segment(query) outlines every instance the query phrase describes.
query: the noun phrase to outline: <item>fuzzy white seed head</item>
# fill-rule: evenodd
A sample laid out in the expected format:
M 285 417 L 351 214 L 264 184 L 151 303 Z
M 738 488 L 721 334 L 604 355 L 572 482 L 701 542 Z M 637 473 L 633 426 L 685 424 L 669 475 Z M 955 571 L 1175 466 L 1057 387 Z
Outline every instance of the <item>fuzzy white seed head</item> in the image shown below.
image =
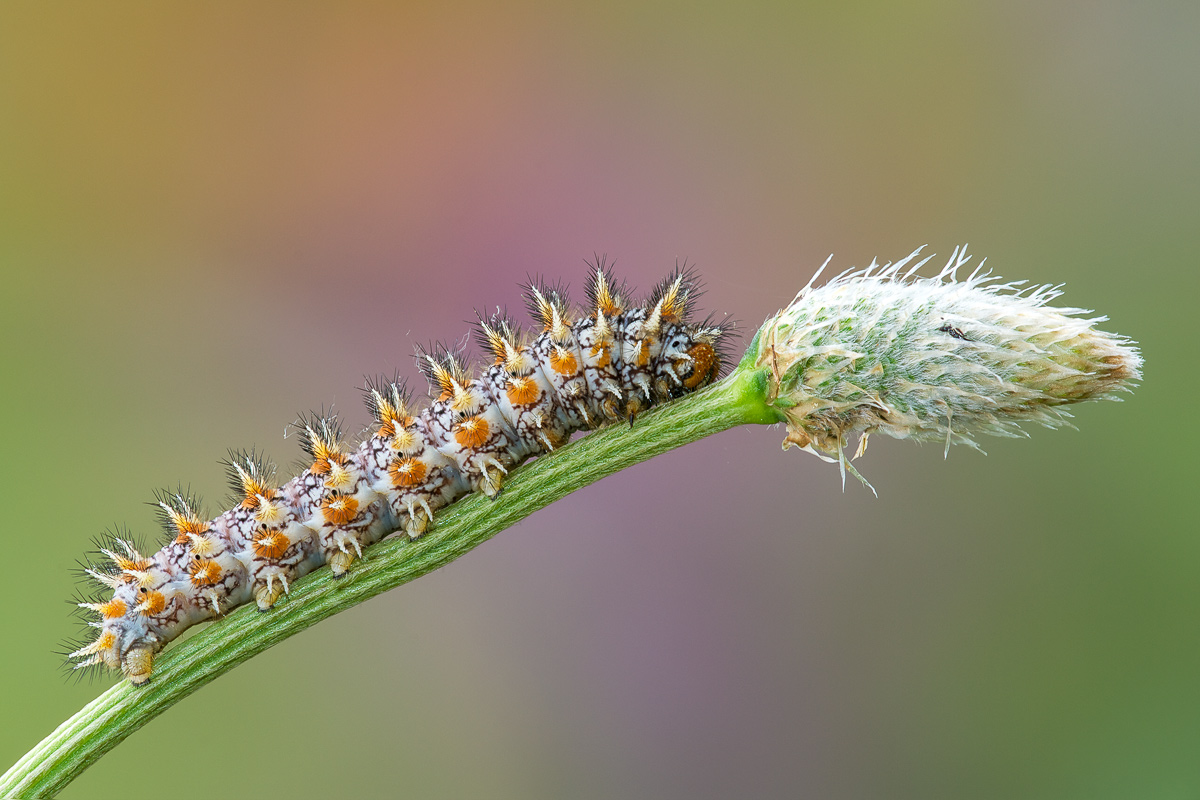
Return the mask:
M 1142 359 L 1133 341 L 1094 328 L 1107 319 L 1082 309 L 1046 305 L 1061 294 L 1058 287 L 1003 281 L 978 267 L 963 280 L 956 274 L 969 262 L 965 247 L 956 249 L 943 270 L 934 278 L 913 277 L 931 257 L 917 261 L 922 247 L 897 263 L 843 273 L 817 289 L 810 282 L 789 306 L 767 321 L 759 332 L 755 366 L 770 370 L 772 404 L 786 416 L 788 431 L 784 446 L 796 445 L 850 469 L 844 454 L 849 433 L 861 433 L 857 454 L 864 452 L 867 437 L 876 431 L 894 437 L 976 445 L 972 435 L 1025 436 L 1021 422 L 1035 422 L 1052 428 L 1068 424 L 1064 405 L 1088 400 L 1115 399 L 1139 381 Z

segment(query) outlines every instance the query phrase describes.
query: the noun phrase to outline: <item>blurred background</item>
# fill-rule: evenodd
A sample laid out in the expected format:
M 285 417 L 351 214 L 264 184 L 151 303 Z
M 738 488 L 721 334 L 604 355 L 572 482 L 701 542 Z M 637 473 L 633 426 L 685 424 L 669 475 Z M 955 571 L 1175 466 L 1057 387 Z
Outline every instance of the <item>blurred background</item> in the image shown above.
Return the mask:
M 298 412 L 333 404 L 356 430 L 368 421 L 357 391 L 365 375 L 399 370 L 415 382 L 414 344 L 464 336 L 474 309 L 520 308 L 518 283 L 531 273 L 568 280 L 581 296 L 585 259 L 604 252 L 631 283 L 646 290 L 683 257 L 699 266 L 709 288 L 701 306 L 742 320 L 746 338 L 833 253 L 836 269 L 902 257 L 924 242 L 942 260 L 963 240 L 1005 278 L 1067 284 L 1063 303 L 1097 309 L 1145 349 L 1146 384 L 1125 402 L 1079 407 L 1076 430 L 1032 430 L 1030 441 L 984 441 L 990 455 L 876 438 L 860 465 L 880 498 L 808 455 L 780 451 L 781 429 L 736 429 L 627 470 L 545 509 L 449 567 L 308 630 L 207 686 L 130 738 L 74 783 L 63 797 L 358 796 L 484 797 L 1179 798 L 1200 796 L 1200 533 L 1194 514 L 1197 254 L 1200 250 L 1200 8 L 1193 3 L 782 3 L 733 8 L 655 2 L 584 4 L 366 3 L 55 4 L 6 2 L 0 27 L 0 405 L 4 418 L 0 537 L 5 549 L 0 768 L 6 767 L 109 683 L 64 682 L 55 647 L 71 633 L 72 569 L 94 535 L 118 523 L 153 536 L 152 489 L 188 484 L 220 512 L 226 490 L 218 461 L 231 446 L 265 448 L 287 472 L 300 451 L 282 432 Z

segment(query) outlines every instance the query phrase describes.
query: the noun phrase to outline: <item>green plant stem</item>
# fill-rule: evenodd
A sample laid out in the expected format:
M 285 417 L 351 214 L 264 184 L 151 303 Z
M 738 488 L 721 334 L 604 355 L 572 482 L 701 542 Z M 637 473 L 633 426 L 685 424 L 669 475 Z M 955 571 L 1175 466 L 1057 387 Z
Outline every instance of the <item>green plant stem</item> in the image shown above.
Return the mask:
M 477 493 L 440 512 L 432 532 L 415 542 L 399 536 L 373 546 L 347 576 L 337 580 L 324 568 L 295 583 L 290 594 L 268 613 L 259 613 L 251 603 L 192 637 L 167 649 L 156 662 L 151 682 L 140 688 L 122 680 L 66 721 L 0 777 L 0 797 L 46 797 L 54 795 L 109 750 L 172 705 L 244 661 L 321 620 L 445 565 L 542 507 L 609 474 L 676 447 L 744 423 L 776 423 L 782 418 L 766 404 L 766 375 L 744 363 L 727 378 L 698 393 L 667 404 L 640 417 L 635 426 L 615 425 L 592 433 L 513 472 L 500 496 L 492 501 Z

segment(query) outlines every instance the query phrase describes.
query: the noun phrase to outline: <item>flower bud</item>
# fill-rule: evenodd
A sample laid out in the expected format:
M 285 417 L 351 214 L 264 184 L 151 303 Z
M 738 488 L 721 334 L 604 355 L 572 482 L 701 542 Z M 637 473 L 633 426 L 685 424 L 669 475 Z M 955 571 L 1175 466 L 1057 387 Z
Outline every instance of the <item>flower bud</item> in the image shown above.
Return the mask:
M 1026 436 L 1019 423 L 1034 422 L 1050 427 L 1066 425 L 1070 416 L 1062 406 L 1088 400 L 1117 399 L 1140 379 L 1141 358 L 1135 344 L 1125 337 L 1095 329 L 1106 318 L 1082 309 L 1046 305 L 1061 294 L 1058 287 L 1002 281 L 979 267 L 962 281 L 957 274 L 969 260 L 964 247 L 955 250 L 945 268 L 933 279 L 913 276 L 930 258 L 917 261 L 921 248 L 896 263 L 843 273 L 817 289 L 810 282 L 787 307 L 763 324 L 756 339 L 755 365 L 770 375 L 769 402 L 787 418 L 785 449 L 793 444 L 841 466 L 861 478 L 843 455 L 849 433 L 861 433 L 855 457 L 865 452 L 869 435 L 878 432 L 897 438 L 944 441 L 977 447 L 973 435 Z

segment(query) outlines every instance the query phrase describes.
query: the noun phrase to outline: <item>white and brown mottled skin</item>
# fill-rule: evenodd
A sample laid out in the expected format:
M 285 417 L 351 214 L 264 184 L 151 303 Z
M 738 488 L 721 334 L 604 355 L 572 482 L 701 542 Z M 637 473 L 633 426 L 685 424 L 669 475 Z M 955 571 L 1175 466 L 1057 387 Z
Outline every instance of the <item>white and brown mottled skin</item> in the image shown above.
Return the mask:
M 427 531 L 439 509 L 476 490 L 495 497 L 513 467 L 567 443 L 572 433 L 617 421 L 633 421 L 643 410 L 711 383 L 720 372 L 719 341 L 728 326 L 687 321 L 697 289 L 693 275 L 680 269 L 658 286 L 643 305 L 630 307 L 627 293 L 601 264 L 589 276 L 589 310 L 574 313 L 561 290 L 530 284 L 527 300 L 542 330 L 529 341 L 502 314 L 479 322 L 478 340 L 495 361 L 472 380 L 457 355 L 442 349 L 418 356 L 435 394 L 432 402 L 416 411 L 398 381 L 368 382 L 367 399 L 377 422 L 374 431 L 354 450 L 343 446 L 333 417 L 313 416 L 298 423 L 312 466 L 280 487 L 271 482 L 272 468 L 254 452 L 233 454 L 228 463 L 238 503 L 209 522 L 197 515 L 198 502 L 180 492 L 157 497 L 171 540 L 154 554 L 145 557 L 123 538 L 102 551 L 112 564 L 86 570 L 113 594 L 106 600 L 79 604 L 100 614 L 99 637 L 69 654 L 77 668 L 99 665 L 121 670 L 135 685 L 149 681 L 154 655 L 188 627 L 252 601 L 267 612 L 299 577 L 325 564 L 339 577 L 377 540 L 400 530 L 415 539 Z

